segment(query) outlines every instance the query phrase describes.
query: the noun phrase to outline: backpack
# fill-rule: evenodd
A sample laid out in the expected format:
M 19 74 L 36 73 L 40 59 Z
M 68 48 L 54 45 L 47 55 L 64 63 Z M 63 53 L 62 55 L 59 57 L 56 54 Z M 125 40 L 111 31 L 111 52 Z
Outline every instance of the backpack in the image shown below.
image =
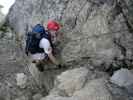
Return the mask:
M 40 24 L 35 25 L 32 30 L 33 31 L 29 31 L 26 35 L 26 43 L 25 52 L 28 57 L 28 53 L 34 54 L 37 53 L 44 53 L 44 49 L 39 47 L 40 40 L 43 38 L 44 38 L 48 39 L 51 45 L 51 47 L 53 47 L 50 34 L 49 35 L 48 31 L 46 31 L 44 27 Z

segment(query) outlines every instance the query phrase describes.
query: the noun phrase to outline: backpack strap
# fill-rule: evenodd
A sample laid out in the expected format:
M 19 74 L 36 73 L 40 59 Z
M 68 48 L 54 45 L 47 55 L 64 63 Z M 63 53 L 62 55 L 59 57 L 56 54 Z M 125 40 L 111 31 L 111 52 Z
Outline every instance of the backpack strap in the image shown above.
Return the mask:
M 49 41 L 52 48 L 53 50 L 54 48 L 51 38 L 51 35 L 49 31 L 47 30 L 44 32 L 46 33 L 44 37 L 45 38 L 49 40 L 47 41 Z

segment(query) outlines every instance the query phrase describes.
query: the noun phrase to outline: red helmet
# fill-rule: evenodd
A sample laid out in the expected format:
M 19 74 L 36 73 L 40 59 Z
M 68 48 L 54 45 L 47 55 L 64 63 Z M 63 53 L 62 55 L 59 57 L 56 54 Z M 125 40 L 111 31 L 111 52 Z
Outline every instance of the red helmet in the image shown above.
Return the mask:
M 58 31 L 60 29 L 60 25 L 55 21 L 51 20 L 49 21 L 48 21 L 47 25 L 47 29 L 50 30 Z

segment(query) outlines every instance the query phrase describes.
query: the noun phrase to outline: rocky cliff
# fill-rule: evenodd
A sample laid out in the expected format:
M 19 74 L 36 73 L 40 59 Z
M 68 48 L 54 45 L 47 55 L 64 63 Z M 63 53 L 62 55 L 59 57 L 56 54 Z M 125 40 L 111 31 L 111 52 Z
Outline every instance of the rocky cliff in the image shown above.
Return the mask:
M 89 61 L 92 65 L 97 66 L 103 67 L 116 66 L 131 66 L 132 64 L 132 47 L 132 34 L 130 30 L 131 30 L 132 24 L 132 6 L 131 8 L 132 2 L 129 0 L 128 2 L 125 0 L 89 0 L 81 0 L 83 1 L 77 0 L 50 0 L 52 1 L 46 0 L 31 0 L 33 1 L 27 0 L 16 0 L 15 4 L 11 8 L 7 18 L 10 26 L 13 28 L 22 42 L 22 43 L 24 47 L 24 34 L 29 30 L 36 24 L 38 23 L 42 23 L 43 21 L 47 22 L 48 19 L 55 19 L 59 21 L 63 24 L 63 28 L 62 31 L 64 34 L 65 40 L 64 38 L 63 44 L 62 42 L 63 48 L 61 53 L 62 55 L 62 59 L 69 62 L 70 61 L 76 60 L 84 58 L 89 58 Z
M 45 72 L 42 77 L 45 76 L 46 79 L 44 84 L 47 88 L 48 92 L 50 91 L 49 95 L 41 100 L 99 100 L 132 100 L 132 96 L 127 93 L 128 89 L 124 90 L 114 85 L 110 84 L 109 79 L 108 72 L 112 73 L 115 70 L 123 67 L 131 69 L 133 62 L 133 37 L 132 33 L 133 27 L 133 15 L 132 13 L 133 9 L 132 4 L 133 4 L 132 0 L 16 0 L 15 4 L 11 8 L 9 13 L 8 13 L 6 22 L 13 30 L 15 34 L 15 38 L 20 46 L 21 50 L 20 49 L 16 52 L 21 54 L 22 57 L 25 44 L 25 33 L 30 30 L 35 24 L 45 22 L 47 23 L 48 19 L 54 19 L 59 21 L 63 26 L 60 31 L 64 34 L 64 38 L 62 42 L 59 46 L 61 50 L 60 52 L 61 58 L 64 62 L 73 68 L 73 69 L 67 71 L 62 73 L 61 75 L 57 77 L 55 83 L 53 81 L 58 73 L 59 74 L 63 70 L 57 71 L 53 71 Z M 31 73 L 33 73 L 32 68 L 30 68 Z M 132 82 L 129 86 L 128 88 L 132 86 Z

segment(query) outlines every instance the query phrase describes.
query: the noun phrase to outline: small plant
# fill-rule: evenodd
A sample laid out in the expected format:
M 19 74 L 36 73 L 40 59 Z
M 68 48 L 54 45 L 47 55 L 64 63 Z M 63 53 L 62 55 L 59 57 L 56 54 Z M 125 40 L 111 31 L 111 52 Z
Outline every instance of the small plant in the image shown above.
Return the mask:
M 8 32 L 8 27 L 7 23 L 5 23 L 1 26 L 0 27 L 0 31 L 5 32 L 3 33 Z

